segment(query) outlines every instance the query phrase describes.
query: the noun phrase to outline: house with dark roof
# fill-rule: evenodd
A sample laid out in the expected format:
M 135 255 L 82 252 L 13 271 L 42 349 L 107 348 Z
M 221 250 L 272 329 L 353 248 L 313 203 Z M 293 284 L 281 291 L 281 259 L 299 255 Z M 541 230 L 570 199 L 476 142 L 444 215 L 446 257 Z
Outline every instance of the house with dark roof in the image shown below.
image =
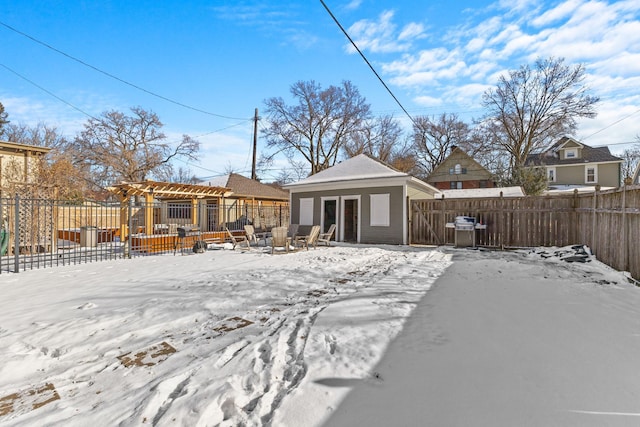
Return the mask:
M 267 229 L 275 225 L 288 224 L 289 216 L 289 192 L 275 186 L 262 183 L 235 173 L 225 175 L 201 182 L 200 185 L 227 188 L 232 192 L 220 201 L 211 201 L 218 204 L 215 208 L 220 211 L 229 227 L 239 229 L 246 224 L 252 224 L 259 229 Z
M 438 190 L 434 187 L 406 173 L 401 172 L 382 162 L 364 154 L 360 154 L 295 183 L 284 185 L 290 192 L 291 222 L 302 226 L 319 225 L 324 233 L 332 224 L 336 224 L 335 240 L 339 241 L 378 244 L 407 244 L 409 232 L 410 202 L 414 199 L 433 199 Z
M 426 180 L 428 183 L 441 190 L 458 189 L 494 188 L 493 174 L 481 165 L 464 151 L 457 146 L 453 146 L 449 155 L 443 162 L 436 166 Z
M 621 175 L 623 159 L 612 155 L 607 147 L 592 147 L 568 137 L 563 137 L 544 152 L 528 155 L 525 165 L 529 167 L 545 168 L 548 181 L 550 187 L 566 185 L 579 185 L 609 187 L 619 187 L 621 182 Z

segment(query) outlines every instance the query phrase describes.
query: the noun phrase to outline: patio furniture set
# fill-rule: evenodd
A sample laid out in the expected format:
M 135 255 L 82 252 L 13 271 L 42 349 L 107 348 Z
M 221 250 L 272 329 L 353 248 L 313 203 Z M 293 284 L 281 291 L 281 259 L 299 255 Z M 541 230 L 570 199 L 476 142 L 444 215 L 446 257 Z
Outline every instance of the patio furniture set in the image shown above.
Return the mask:
M 324 244 L 330 247 L 330 242 L 335 231 L 335 224 L 331 225 L 327 232 L 321 234 L 319 225 L 314 225 L 310 227 L 302 227 L 297 224 L 292 224 L 287 227 L 282 226 L 272 228 L 270 232 L 257 232 L 252 225 L 244 225 L 245 235 L 233 235 L 230 230 L 226 230 L 229 238 L 233 245 L 233 249 L 237 247 L 246 250 L 251 250 L 251 244 L 259 245 L 262 240 L 265 247 L 270 246 L 272 255 L 276 248 L 282 248 L 287 253 L 291 250 L 296 250 L 304 248 L 308 250 L 311 245 L 314 249 L 319 244 Z

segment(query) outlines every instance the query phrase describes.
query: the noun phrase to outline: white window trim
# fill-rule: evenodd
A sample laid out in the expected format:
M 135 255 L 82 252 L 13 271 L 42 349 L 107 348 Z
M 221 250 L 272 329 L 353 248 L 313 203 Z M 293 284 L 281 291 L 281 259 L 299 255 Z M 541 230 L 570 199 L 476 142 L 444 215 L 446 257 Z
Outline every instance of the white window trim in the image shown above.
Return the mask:
M 570 149 L 565 149 L 565 159 L 574 159 L 578 158 L 578 152 L 577 148 L 572 148 Z M 569 156 L 569 152 L 573 154 L 573 156 Z
M 556 167 L 547 167 L 547 178 L 549 182 L 556 182 L 557 180 L 557 172 Z M 553 179 L 549 179 L 550 173 L 553 172 Z
M 370 194 L 370 226 L 374 227 L 386 227 L 390 226 L 390 196 L 389 192 L 384 194 Z
M 584 176 L 586 185 L 587 184 L 596 184 L 598 181 L 598 165 L 592 164 L 594 165 L 585 165 L 585 176 Z M 588 170 L 590 169 L 594 169 L 594 180 L 589 182 L 588 177 Z

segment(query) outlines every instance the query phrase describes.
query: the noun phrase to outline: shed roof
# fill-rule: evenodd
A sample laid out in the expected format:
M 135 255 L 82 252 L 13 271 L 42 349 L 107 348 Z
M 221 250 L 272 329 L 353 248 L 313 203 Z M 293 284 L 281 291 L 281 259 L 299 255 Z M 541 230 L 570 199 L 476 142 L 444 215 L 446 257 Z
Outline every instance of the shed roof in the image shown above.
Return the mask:
M 378 160 L 363 154 L 353 157 L 295 183 L 285 185 L 284 188 L 293 187 L 299 185 L 327 183 L 341 181 L 357 180 L 377 178 L 410 177 L 407 173 L 401 172 Z

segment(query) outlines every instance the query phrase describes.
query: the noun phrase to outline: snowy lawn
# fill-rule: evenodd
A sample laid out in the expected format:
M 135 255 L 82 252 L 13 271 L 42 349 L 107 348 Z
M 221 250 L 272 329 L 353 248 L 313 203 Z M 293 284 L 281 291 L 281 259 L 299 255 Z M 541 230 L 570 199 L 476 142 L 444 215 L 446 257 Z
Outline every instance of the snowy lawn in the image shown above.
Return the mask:
M 261 248 L 249 251 L 209 250 L 203 254 L 169 255 L 77 265 L 0 275 L 0 425 L 182 425 L 186 426 L 241 425 L 321 425 L 349 391 L 352 379 L 377 382 L 374 368 L 391 340 L 396 336 L 417 303 L 448 266 L 452 255 L 436 249 L 340 245 L 271 256 Z

